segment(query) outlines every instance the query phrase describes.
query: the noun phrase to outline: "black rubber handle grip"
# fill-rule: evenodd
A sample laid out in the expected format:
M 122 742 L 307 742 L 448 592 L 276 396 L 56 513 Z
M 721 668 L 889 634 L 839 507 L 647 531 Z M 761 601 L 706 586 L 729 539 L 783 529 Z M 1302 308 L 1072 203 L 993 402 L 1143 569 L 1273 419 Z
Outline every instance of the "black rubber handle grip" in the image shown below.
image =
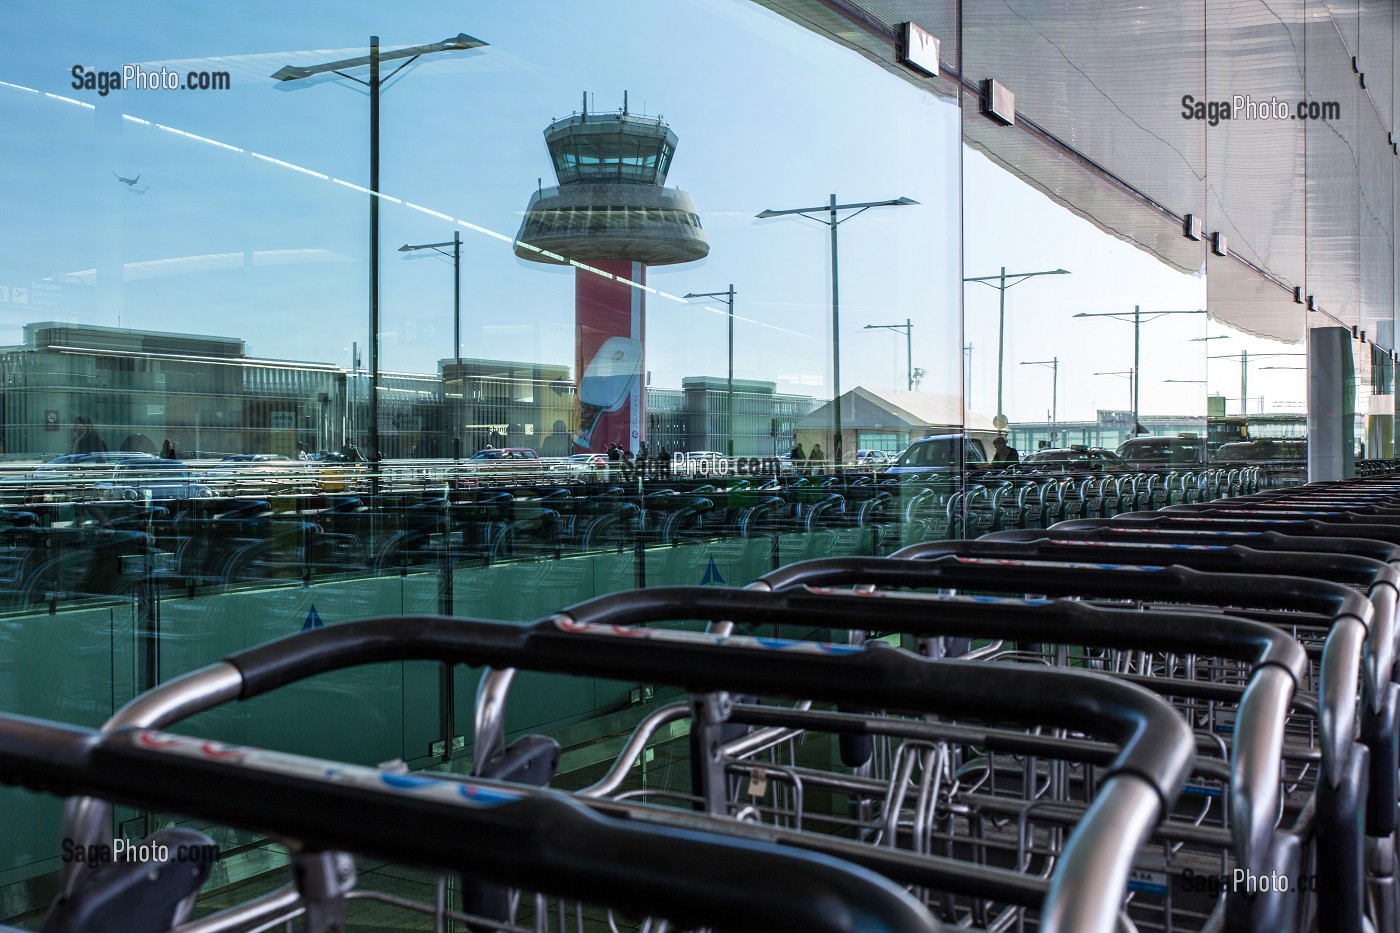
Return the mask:
M 915 713 L 942 713 L 980 719 L 1066 727 L 1111 740 L 1122 748 L 1109 771 L 1135 773 L 1153 785 L 1169 807 L 1191 765 L 1195 747 L 1183 719 L 1150 692 L 1097 674 L 924 659 L 893 650 L 871 650 L 702 635 L 650 637 L 659 633 L 624 629 L 627 625 L 696 618 L 698 613 L 721 619 L 758 621 L 785 604 L 786 595 L 703 587 L 664 587 L 606 596 L 572 607 L 567 614 L 529 626 L 431 616 L 378 618 L 315 629 L 248 649 L 224 659 L 243 673 L 244 699 L 327 670 L 387 660 L 421 659 L 658 683 L 700 692 L 724 691 L 785 696 Z
M 1300 686 L 1308 663 L 1305 650 L 1278 626 L 1228 615 L 1202 615 L 1185 611 L 1155 609 L 1150 613 L 1098 606 L 1075 600 L 995 600 L 993 609 L 986 600 L 914 600 L 886 593 L 873 619 L 866 599 L 883 597 L 880 593 L 826 596 L 823 602 L 809 587 L 837 587 L 870 584 L 889 587 L 926 587 L 940 584 L 937 577 L 930 578 L 928 562 L 890 558 L 825 558 L 791 565 L 756 581 L 790 593 L 788 616 L 776 615 L 768 621 L 810 626 L 837 615 L 833 627 L 851 625 L 926 637 L 959 636 L 1038 642 L 1085 644 L 1110 648 L 1207 654 L 1260 666 L 1270 664 L 1285 668 Z M 839 613 L 846 607 L 859 614 Z
M 298 840 L 312 849 L 342 850 L 439 871 L 463 872 L 504 884 L 616 908 L 633 916 L 664 916 L 684 925 L 769 933 L 776 929 L 929 933 L 939 929 L 926 910 L 897 886 L 868 871 L 830 858 L 767 844 L 597 815 L 565 794 L 452 784 L 419 775 L 393 775 L 127 728 L 106 734 L 0 715 L 0 781 L 67 796 L 87 795 Z
M 1237 532 L 1261 532 L 1266 529 L 1292 534 L 1325 537 L 1355 537 L 1372 539 L 1400 545 L 1400 524 L 1356 523 L 1335 523 L 1315 518 L 1264 517 L 1244 518 L 1236 515 L 1208 516 L 1193 514 L 1168 514 L 1157 512 L 1122 513 L 1110 520 L 1114 527 L 1215 530 Z M 1051 527 L 1077 529 L 1089 520 L 1071 520 Z
M 981 536 L 978 540 L 1013 541 L 1060 540 L 1157 543 L 1196 546 L 1226 546 L 1234 544 L 1257 550 L 1293 552 L 1350 554 L 1389 563 L 1400 563 L 1400 545 L 1365 536 L 1349 537 L 1294 534 L 1271 530 L 1252 530 L 1224 527 L 1213 530 L 1208 522 L 1199 526 L 1166 524 L 1148 527 L 1102 519 L 1079 519 L 1056 524 L 1047 529 L 1010 529 Z M 1254 523 L 1249 523 L 1249 529 L 1258 528 Z
M 1112 550 L 1096 543 L 1065 541 L 1046 529 L 1036 540 L 1009 540 L 1000 536 L 983 537 L 976 540 L 933 542 L 916 545 L 918 558 L 928 560 L 945 554 L 1010 560 L 1100 561 L 1110 557 L 1115 564 L 1178 565 L 1212 572 L 1306 576 L 1340 583 L 1370 587 L 1384 583 L 1395 588 L 1400 572 L 1384 563 L 1362 556 L 1342 553 L 1273 551 L 1252 549 L 1243 545 L 1172 545 L 1141 541 L 1115 540 Z
M 1046 562 L 1012 562 L 948 552 L 944 542 L 929 542 L 904 548 L 894 557 L 919 559 L 924 552 L 932 555 L 927 561 L 943 587 L 1063 596 L 1091 596 L 1133 599 L 1164 599 L 1179 602 L 1207 602 L 1218 605 L 1323 612 L 1334 617 L 1353 615 L 1369 628 L 1372 610 L 1366 596 L 1344 585 L 1296 576 L 1210 573 L 1181 566 L 1144 566 L 1101 563 L 1075 565 Z

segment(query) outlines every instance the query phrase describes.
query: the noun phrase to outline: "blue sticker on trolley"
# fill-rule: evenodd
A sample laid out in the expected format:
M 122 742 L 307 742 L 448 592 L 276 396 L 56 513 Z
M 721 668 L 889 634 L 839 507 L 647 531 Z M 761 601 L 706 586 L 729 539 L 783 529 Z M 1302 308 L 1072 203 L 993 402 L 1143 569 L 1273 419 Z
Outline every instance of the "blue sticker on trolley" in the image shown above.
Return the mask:
M 1161 566 L 1106 563 L 1096 563 L 1062 562 L 1038 560 L 1006 559 L 992 559 L 955 556 L 957 562 L 967 564 L 980 564 L 1016 567 L 1043 567 L 1065 569 L 1111 570 L 1148 572 L 1158 572 L 1167 568 Z
M 361 766 L 342 764 L 311 758 L 144 730 L 135 734 L 134 742 L 139 746 L 173 756 L 220 762 L 255 772 L 356 787 L 372 792 L 407 793 L 428 798 L 450 806 L 490 807 L 521 800 L 522 794 L 485 787 L 424 773 L 389 772 Z
M 1129 890 L 1146 894 L 1163 895 L 1168 894 L 1168 876 L 1164 870 L 1155 870 L 1135 867 L 1131 869 L 1127 885 Z
M 656 629 L 643 629 L 597 623 L 580 623 L 566 617 L 556 617 L 555 626 L 562 631 L 577 634 L 606 636 L 689 644 L 706 644 L 737 648 L 754 648 L 835 656 L 855 654 L 864 651 L 866 647 L 831 643 L 771 638 L 758 638 L 747 636 L 729 636 Z
M 382 772 L 381 777 L 384 784 L 397 789 L 418 789 L 436 783 L 433 779 L 416 775 L 388 772 Z
M 1182 788 L 1182 793 L 1195 796 L 1201 796 L 1211 798 L 1220 798 L 1223 794 L 1223 783 L 1217 779 L 1207 778 L 1200 778 L 1195 781 L 1185 784 Z

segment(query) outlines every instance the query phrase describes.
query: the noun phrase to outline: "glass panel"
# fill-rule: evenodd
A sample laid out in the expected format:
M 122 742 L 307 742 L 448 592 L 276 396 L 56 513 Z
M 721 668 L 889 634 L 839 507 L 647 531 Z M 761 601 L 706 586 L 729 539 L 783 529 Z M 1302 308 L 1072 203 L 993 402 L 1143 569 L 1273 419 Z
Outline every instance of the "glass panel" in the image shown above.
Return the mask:
M 469 25 L 450 2 L 399 10 L 368 2 L 283 16 L 275 44 L 249 26 L 277 12 L 266 3 L 231 14 L 164 7 L 153 28 L 103 4 L 19 14 L 0 89 L 4 171 L 27 182 L 8 194 L 0 264 L 0 453 L 5 459 L 0 534 L 14 577 L 0 599 L 23 620 L 53 607 L 60 617 L 139 592 L 152 653 L 133 668 L 136 636 L 82 647 L 96 706 L 11 709 L 96 725 L 137 690 L 272 638 L 368 615 L 437 611 L 525 622 L 584 599 L 642 584 L 739 585 L 802 556 L 879 553 L 942 528 L 957 464 L 884 487 L 882 471 L 914 440 L 963 431 L 959 113 L 951 82 L 920 78 L 894 64 L 886 26 L 832 29 L 807 21 L 804 3 L 715 0 L 659 7 L 637 0 L 569 10 L 543 0 L 476 11 Z M 400 757 L 416 768 L 472 751 L 470 717 L 458 715 L 434 666 L 402 663 L 346 672 L 202 716 L 189 730 L 369 764 Z M 566 697 L 548 677 L 532 683 L 510 726 L 566 728 L 630 705 L 629 686 L 576 682 Z M 369 36 L 381 34 L 386 80 L 402 48 L 466 29 L 489 45 L 427 53 L 381 87 L 378 144 L 372 147 L 363 65 L 276 80 L 273 72 L 368 56 Z M 101 90 L 96 74 L 135 60 L 154 70 L 227 73 L 220 91 Z M 0 841 L 0 886 L 49 871 L 59 833 L 50 808 L 20 842 Z M 92 88 L 54 62 L 91 61 Z M 461 672 L 457 702 L 467 705 L 476 672 Z M 0 661 L 11 671 L 31 650 L 15 646 Z M 697 82 L 696 61 L 724 59 Z M 928 28 L 952 30 L 949 6 Z

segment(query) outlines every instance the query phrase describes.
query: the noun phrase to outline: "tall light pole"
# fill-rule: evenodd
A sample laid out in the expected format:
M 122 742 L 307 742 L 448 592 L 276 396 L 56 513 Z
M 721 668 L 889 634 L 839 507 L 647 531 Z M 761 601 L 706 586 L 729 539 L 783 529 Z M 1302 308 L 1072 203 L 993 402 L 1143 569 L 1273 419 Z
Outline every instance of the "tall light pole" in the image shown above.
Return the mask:
M 1093 376 L 1112 376 L 1125 377 L 1129 380 L 1130 408 L 1134 403 L 1136 396 L 1136 375 L 1133 370 L 1123 371 L 1099 372 L 1092 373 Z M 1136 429 L 1136 423 L 1133 428 Z
M 1050 360 L 1032 361 L 1024 361 L 1020 365 L 1046 366 L 1052 369 L 1052 394 L 1051 435 L 1052 441 L 1057 436 L 1058 428 L 1057 394 L 1058 374 L 1058 356 Z
M 789 215 L 799 215 L 828 226 L 830 231 L 832 307 L 833 406 L 834 410 L 833 455 L 838 470 L 843 464 L 841 403 L 839 319 L 838 252 L 838 226 L 871 208 L 916 205 L 920 203 L 907 197 L 881 201 L 838 204 L 834 193 L 829 196 L 829 203 L 824 206 L 780 210 L 766 209 L 755 216 L 760 219 Z M 847 217 L 837 216 L 844 211 L 855 211 Z M 826 219 L 812 215 L 826 213 Z
M 907 388 L 911 393 L 914 389 L 914 372 L 912 364 L 912 320 L 907 318 L 905 324 L 897 324 L 865 325 L 863 329 L 886 329 L 896 331 L 901 331 L 905 334 L 906 340 Z
M 713 298 L 725 301 L 727 306 L 728 336 L 727 406 L 728 410 L 727 445 L 726 455 L 732 459 L 734 455 L 734 302 L 736 293 L 732 282 L 724 292 L 699 293 L 688 293 L 682 297 L 686 299 L 703 298 Z
M 1084 318 L 1106 318 L 1133 323 L 1133 359 L 1132 406 L 1134 422 L 1133 430 L 1136 434 L 1140 422 L 1139 418 L 1140 360 L 1140 331 L 1144 320 L 1140 305 L 1135 305 L 1133 312 L 1079 313 L 1074 315 L 1075 319 Z M 1150 311 L 1146 319 L 1149 323 L 1163 316 L 1186 314 L 1194 315 L 1207 313 L 1205 309 Z
M 1003 265 L 999 275 L 963 278 L 963 281 L 985 284 L 999 290 L 998 360 L 997 365 L 997 417 L 1004 420 L 1005 416 L 1003 405 L 1005 297 L 1007 289 L 1034 277 L 1049 275 L 1060 275 L 1071 274 L 1068 270 L 1062 269 L 1021 273 L 1008 273 Z
M 373 483 L 377 487 L 381 454 L 379 441 L 378 384 L 380 371 L 379 342 L 379 100 L 382 86 L 423 55 L 440 52 L 467 50 L 487 46 L 486 42 L 462 33 L 442 41 L 381 53 L 378 35 L 370 38 L 369 55 L 309 66 L 285 66 L 270 76 L 279 81 L 290 82 L 321 74 L 332 73 L 365 86 L 369 93 L 369 204 L 370 208 L 369 339 L 370 372 L 369 455 Z M 381 62 L 405 60 L 384 79 L 380 75 Z M 346 74 L 347 69 L 369 66 L 368 80 Z
M 460 435 L 462 424 L 461 412 L 462 397 L 461 386 L 463 382 L 461 349 L 460 266 L 460 253 L 461 239 L 459 230 L 454 230 L 453 240 L 448 242 L 413 245 L 406 244 L 400 247 L 398 251 L 407 253 L 422 250 L 431 250 L 452 259 L 454 271 L 454 297 L 453 301 L 454 315 L 454 345 L 455 373 L 459 387 L 456 404 L 454 408 L 453 443 L 453 460 L 460 460 L 462 439 Z M 452 250 L 450 254 L 446 250 L 449 246 Z
M 1242 416 L 1247 414 L 1248 385 L 1248 375 L 1249 363 L 1251 358 L 1246 349 L 1237 354 L 1228 354 L 1207 357 L 1210 359 L 1221 359 L 1238 360 L 1241 367 L 1240 398 L 1241 412 Z M 1306 354 L 1293 351 L 1292 353 L 1271 353 L 1255 354 L 1254 360 L 1269 358 L 1290 357 L 1300 357 Z M 1262 367 L 1265 369 L 1289 367 Z

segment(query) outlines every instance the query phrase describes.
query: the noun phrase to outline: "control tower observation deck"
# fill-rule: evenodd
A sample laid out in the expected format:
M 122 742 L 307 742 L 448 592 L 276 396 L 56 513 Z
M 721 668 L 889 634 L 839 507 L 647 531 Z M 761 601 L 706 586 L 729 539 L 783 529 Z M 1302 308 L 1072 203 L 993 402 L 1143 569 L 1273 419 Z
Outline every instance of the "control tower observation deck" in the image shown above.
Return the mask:
M 539 190 L 531 197 L 513 250 L 522 259 L 550 264 L 584 263 L 608 275 L 578 268 L 575 275 L 577 415 L 574 437 L 576 451 L 606 450 L 613 442 L 635 451 L 645 438 L 642 383 L 645 331 L 644 290 L 646 266 L 698 261 L 708 254 L 709 246 L 690 194 L 664 185 L 677 145 L 677 136 L 662 119 L 629 113 L 624 105 L 622 111 L 604 114 L 583 112 L 555 121 L 545 131 L 545 140 L 558 181 L 558 186 Z

